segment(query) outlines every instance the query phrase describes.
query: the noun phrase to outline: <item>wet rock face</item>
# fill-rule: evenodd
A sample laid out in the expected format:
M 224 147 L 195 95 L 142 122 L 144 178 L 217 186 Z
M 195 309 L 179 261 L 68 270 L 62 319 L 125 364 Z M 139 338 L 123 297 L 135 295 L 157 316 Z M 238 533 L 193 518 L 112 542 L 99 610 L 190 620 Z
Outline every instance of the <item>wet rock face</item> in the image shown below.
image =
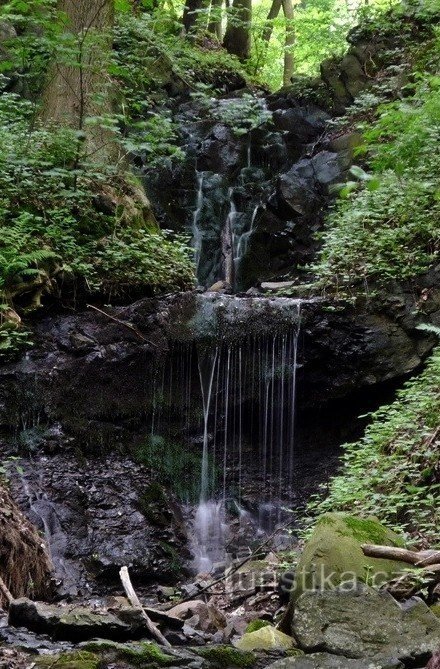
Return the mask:
M 145 585 L 152 581 L 172 582 L 181 576 L 184 560 L 189 557 L 182 520 L 178 508 L 168 493 L 161 496 L 160 509 L 150 502 L 146 509 L 142 501 L 151 484 L 151 472 L 129 459 L 114 456 L 96 460 L 77 459 L 71 452 L 69 458 L 59 456 L 35 458 L 32 463 L 22 462 L 23 476 L 14 475 L 13 494 L 31 520 L 46 537 L 58 578 L 62 580 L 62 591 L 66 594 L 76 594 L 119 587 L 119 569 L 127 564 L 134 580 Z
M 180 230 L 184 227 L 193 235 L 196 248 L 199 284 L 206 288 L 222 279 L 236 290 L 246 290 L 257 282 L 279 276 L 286 272 L 296 274 L 296 266 L 309 261 L 316 247 L 313 234 L 321 225 L 321 211 L 329 199 L 328 186 L 333 180 L 343 180 L 345 167 L 334 155 L 332 167 L 325 167 L 328 146 L 321 142 L 329 115 L 312 104 L 299 104 L 293 96 L 279 94 L 267 98 L 253 98 L 261 116 L 252 128 L 239 126 L 249 117 L 249 97 L 225 98 L 213 103 L 209 113 L 196 103 L 183 103 L 175 116 L 181 127 L 186 160 L 179 167 L 150 174 L 146 165 L 146 187 L 152 201 L 156 203 L 156 214 L 165 227 Z M 303 191 L 300 207 L 290 206 L 283 185 L 290 183 L 293 189 L 299 187 Z M 240 105 L 244 105 L 237 120 L 224 118 Z M 314 157 L 316 142 L 325 150 Z M 228 257 L 231 270 L 227 271 Z M 179 190 L 174 187 L 179 180 Z
M 434 337 L 418 331 L 416 326 L 421 323 L 440 324 L 440 296 L 439 281 L 440 267 L 436 266 L 426 274 L 409 283 L 389 286 L 387 292 L 383 291 L 382 297 L 363 302 L 358 300 L 354 305 L 334 306 L 319 303 L 303 310 L 303 342 L 305 361 L 300 375 L 302 388 L 307 403 L 314 406 L 325 405 L 331 398 L 346 397 L 354 391 L 367 392 L 371 389 L 395 381 L 415 372 L 432 349 L 435 343 Z
M 295 301 L 260 298 L 230 298 L 220 295 L 197 295 L 189 293 L 158 300 L 144 299 L 130 306 L 111 310 L 111 314 L 133 326 L 134 330 L 93 311 L 44 319 L 36 325 L 34 339 L 37 345 L 20 362 L 0 368 L 0 426 L 15 432 L 18 426 L 25 426 L 17 436 L 22 449 L 31 450 L 43 445 L 51 451 L 73 444 L 83 451 L 96 454 L 116 446 L 121 452 L 144 442 L 154 405 L 154 369 L 162 364 L 173 341 L 187 343 L 208 339 L 215 348 L 217 335 L 222 339 L 226 331 L 245 342 L 249 334 L 271 336 L 276 322 L 282 327 L 286 318 L 292 325 L 297 319 L 297 311 L 284 310 L 284 303 L 295 305 Z M 303 303 L 301 310 L 301 328 L 299 341 L 298 410 L 330 406 L 333 401 L 398 380 L 416 370 L 435 345 L 435 337 L 415 330 L 419 322 L 431 322 L 440 326 L 439 267 L 435 269 L 410 285 L 392 286 L 389 294 L 379 300 L 351 305 L 314 300 Z M 193 392 L 200 394 L 197 358 L 193 355 Z M 192 417 L 196 430 L 200 431 L 200 415 Z

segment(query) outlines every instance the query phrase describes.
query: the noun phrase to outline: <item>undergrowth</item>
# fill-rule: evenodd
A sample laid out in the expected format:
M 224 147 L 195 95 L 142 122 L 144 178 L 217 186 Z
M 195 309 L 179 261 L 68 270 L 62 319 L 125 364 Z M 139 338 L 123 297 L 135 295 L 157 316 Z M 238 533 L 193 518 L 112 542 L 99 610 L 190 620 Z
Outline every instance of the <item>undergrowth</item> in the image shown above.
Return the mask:
M 0 96 L 0 293 L 5 303 L 39 289 L 56 292 L 62 284 L 77 283 L 90 293 L 101 292 L 110 295 L 143 288 L 153 292 L 165 289 L 177 289 L 192 285 L 193 275 L 191 253 L 182 237 L 170 238 L 166 232 L 159 231 L 153 222 L 146 222 L 139 211 L 133 211 L 132 221 L 126 221 L 126 210 L 118 205 L 118 199 L 124 202 L 128 189 L 137 187 L 121 179 L 112 168 L 86 161 L 80 165 L 75 164 L 76 141 L 74 132 L 66 128 L 42 127 L 33 122 L 34 107 L 31 103 L 7 93 Z
M 391 280 L 401 280 L 413 277 L 427 270 L 438 257 L 440 246 L 438 222 L 440 213 L 440 95 L 439 59 L 440 29 L 433 26 L 433 37 L 427 43 L 409 46 L 407 55 L 398 55 L 405 62 L 389 67 L 371 90 L 359 98 L 339 124 L 349 132 L 356 129 L 362 132 L 363 143 L 356 153 L 363 169 L 356 167 L 354 173 L 357 178 L 340 188 L 340 196 L 328 218 L 324 230 L 321 234 L 322 248 L 313 270 L 321 286 L 343 291 L 369 290 L 372 285 L 379 286 Z M 430 12 L 438 23 L 440 8 L 438 1 L 426 5 L 423 16 L 425 21 Z M 392 29 L 390 14 L 387 19 L 390 25 L 377 25 L 385 34 Z
M 313 515 L 330 511 L 346 511 L 365 516 L 375 516 L 395 530 L 406 532 L 416 542 L 422 544 L 440 544 L 440 508 L 438 502 L 440 494 L 440 470 L 438 456 L 440 445 L 440 347 L 437 347 L 422 373 L 405 384 L 392 404 L 382 407 L 371 415 L 372 423 L 367 427 L 364 437 L 358 442 L 344 445 L 343 469 L 330 483 L 329 491 L 326 497 L 318 496 L 308 506 Z

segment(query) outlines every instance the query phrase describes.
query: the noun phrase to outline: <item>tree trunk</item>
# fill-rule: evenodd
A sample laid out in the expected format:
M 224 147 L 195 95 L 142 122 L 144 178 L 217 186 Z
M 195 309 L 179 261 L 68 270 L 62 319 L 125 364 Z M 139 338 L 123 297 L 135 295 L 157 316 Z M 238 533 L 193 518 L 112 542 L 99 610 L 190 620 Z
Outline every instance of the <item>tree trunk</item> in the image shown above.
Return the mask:
M 236 55 L 242 61 L 246 60 L 250 57 L 251 39 L 252 0 L 234 0 L 228 16 L 228 24 L 223 44 L 229 53 Z
M 273 20 L 277 18 L 279 14 L 282 4 L 282 0 L 273 0 L 270 10 L 267 17 L 267 24 L 263 32 L 262 38 L 265 42 L 269 42 L 271 38 L 273 31 Z
M 222 15 L 223 0 L 212 0 L 211 5 L 211 9 L 210 20 L 208 26 L 208 31 L 212 34 L 216 36 L 219 41 L 223 40 L 222 39 Z
M 111 140 L 111 134 L 96 125 L 86 126 L 86 118 L 103 116 L 112 112 L 111 78 L 106 75 L 108 62 L 111 52 L 111 31 L 114 19 L 114 0 L 58 0 L 57 8 L 63 17 L 64 31 L 70 42 L 67 51 L 57 57 L 51 68 L 43 95 L 42 108 L 42 121 L 51 122 L 70 127 L 84 134 L 87 152 L 102 157 L 115 150 L 115 144 Z
M 206 0 L 186 0 L 184 9 L 183 18 L 184 27 L 187 34 L 194 33 L 200 29 L 202 30 L 207 28 L 207 11 Z
M 282 0 L 282 4 L 286 22 L 285 31 L 284 65 L 283 76 L 283 86 L 289 86 L 294 72 L 294 58 L 293 49 L 295 42 L 295 32 L 293 23 L 294 17 L 293 0 Z

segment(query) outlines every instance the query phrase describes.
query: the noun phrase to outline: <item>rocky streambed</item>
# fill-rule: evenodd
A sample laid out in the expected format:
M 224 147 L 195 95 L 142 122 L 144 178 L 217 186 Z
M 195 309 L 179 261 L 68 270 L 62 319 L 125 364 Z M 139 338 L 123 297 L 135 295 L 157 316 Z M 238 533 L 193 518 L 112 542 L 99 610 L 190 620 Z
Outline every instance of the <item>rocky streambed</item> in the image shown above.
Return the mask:
M 0 620 L 0 662 L 6 667 L 68 667 L 72 669 L 108 669 L 136 667 L 190 667 L 196 669 L 252 667 L 272 667 L 276 669 L 363 669 L 398 669 L 423 667 L 440 646 L 440 619 L 435 605 L 431 607 L 419 597 L 399 597 L 399 602 L 391 593 L 391 581 L 405 577 L 405 565 L 400 562 L 365 557 L 362 550 L 362 543 L 375 540 L 386 546 L 402 546 L 402 539 L 372 519 L 366 520 L 342 514 L 327 514 L 319 519 L 313 534 L 296 560 L 289 556 L 293 569 L 288 576 L 282 555 L 267 555 L 229 572 L 221 582 L 199 579 L 191 594 L 178 603 L 184 591 L 161 588 L 162 604 L 156 600 L 153 608 L 144 598 L 144 610 L 134 607 L 122 596 L 49 604 L 19 598 L 10 602 L 8 618 Z M 164 645 L 158 645 L 147 628 L 145 612 L 165 637 Z M 290 599 L 288 609 L 282 602 Z

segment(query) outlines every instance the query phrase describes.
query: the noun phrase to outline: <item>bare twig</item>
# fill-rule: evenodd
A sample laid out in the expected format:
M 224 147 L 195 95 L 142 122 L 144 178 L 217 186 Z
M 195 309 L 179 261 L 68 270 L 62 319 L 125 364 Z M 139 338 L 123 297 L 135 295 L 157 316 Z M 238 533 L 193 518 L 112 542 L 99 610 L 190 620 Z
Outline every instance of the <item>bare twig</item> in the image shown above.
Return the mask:
M 171 645 L 150 618 L 143 607 L 132 585 L 127 567 L 123 566 L 119 572 L 122 584 L 126 593 L 128 599 L 133 607 L 140 610 L 144 619 L 145 619 L 147 627 L 150 632 L 158 642 L 160 645 L 167 647 L 171 647 Z
M 101 309 L 93 305 L 88 304 L 87 307 L 96 311 L 101 314 L 105 316 L 109 319 L 131 330 L 137 337 L 155 347 L 158 345 L 146 338 L 136 327 L 129 323 L 109 314 Z

